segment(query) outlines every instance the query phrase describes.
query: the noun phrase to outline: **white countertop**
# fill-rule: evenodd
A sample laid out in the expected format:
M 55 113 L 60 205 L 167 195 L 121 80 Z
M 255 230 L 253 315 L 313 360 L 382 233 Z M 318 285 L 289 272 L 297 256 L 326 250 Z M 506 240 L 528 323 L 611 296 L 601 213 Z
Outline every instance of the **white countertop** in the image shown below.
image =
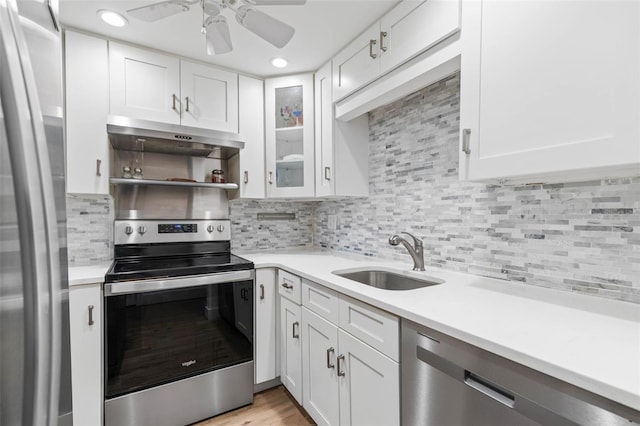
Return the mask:
M 69 287 L 81 285 L 100 283 L 101 285 L 104 281 L 104 277 L 112 262 L 106 262 L 87 266 L 69 266 L 68 273 Z
M 428 268 L 426 272 L 412 272 L 409 256 L 406 263 L 389 262 L 341 253 L 340 252 L 302 251 L 247 252 L 239 254 L 255 263 L 256 267 L 277 267 L 333 289 L 481 348 L 638 410 L 640 406 L 640 305 L 500 280 Z M 366 266 L 389 267 L 402 270 L 409 274 L 422 274 L 445 280 L 445 284 L 407 291 L 392 291 L 375 288 L 333 275 L 332 271 Z

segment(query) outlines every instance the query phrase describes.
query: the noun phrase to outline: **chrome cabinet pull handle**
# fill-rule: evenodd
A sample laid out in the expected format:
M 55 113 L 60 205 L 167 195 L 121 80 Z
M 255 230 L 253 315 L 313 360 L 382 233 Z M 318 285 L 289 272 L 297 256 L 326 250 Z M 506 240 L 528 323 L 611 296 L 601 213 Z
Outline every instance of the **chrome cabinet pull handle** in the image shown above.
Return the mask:
M 378 54 L 373 53 L 373 46 L 377 44 L 377 42 L 375 39 L 371 39 L 369 42 L 369 55 L 372 59 L 376 59 L 377 55 Z
M 467 155 L 471 153 L 470 148 L 470 138 L 471 130 L 469 129 L 463 129 L 463 136 L 462 151 Z
M 293 285 L 290 285 L 285 282 L 285 284 L 284 282 L 281 286 L 285 288 L 286 289 L 293 289 Z
M 345 376 L 346 374 L 344 370 L 342 369 L 341 364 L 342 366 L 341 360 L 343 363 L 345 358 L 344 355 L 339 355 L 337 358 L 337 375 L 340 376 Z
M 101 161 L 102 160 L 98 159 L 96 161 L 96 176 L 102 176 L 101 173 Z
M 329 168 L 328 166 L 324 168 L 324 176 L 325 180 L 331 181 L 330 166 Z
M 264 300 L 265 298 L 265 288 L 263 284 L 260 284 L 260 300 Z
M 388 47 L 384 46 L 384 40 L 387 36 L 389 34 L 385 31 L 381 31 L 383 32 L 380 32 L 380 49 L 382 52 L 386 52 Z
M 273 184 L 272 175 L 272 171 L 269 171 L 268 174 L 269 178 L 268 176 L 268 182 L 269 184 Z
M 244 171 L 244 183 L 247 184 L 248 184 L 248 179 L 249 181 L 248 175 L 248 171 Z
M 93 315 L 94 305 L 89 305 L 88 308 L 88 325 L 90 326 L 94 325 Z
M 186 105 L 185 111 L 188 112 L 189 112 L 189 97 L 187 96 L 185 97 Z
M 178 112 L 178 111 L 176 107 L 176 100 L 177 98 L 175 94 L 172 94 L 172 109 L 177 112 Z
M 328 349 L 327 348 L 326 354 L 327 360 L 327 368 L 335 368 L 335 364 L 332 364 L 331 361 L 331 354 L 335 352 L 334 348 L 332 347 Z
M 301 337 L 299 335 L 299 331 L 297 334 L 296 331 L 296 326 L 300 327 L 299 326 L 299 321 L 298 323 L 297 321 L 292 324 L 292 337 L 297 339 L 297 338 Z

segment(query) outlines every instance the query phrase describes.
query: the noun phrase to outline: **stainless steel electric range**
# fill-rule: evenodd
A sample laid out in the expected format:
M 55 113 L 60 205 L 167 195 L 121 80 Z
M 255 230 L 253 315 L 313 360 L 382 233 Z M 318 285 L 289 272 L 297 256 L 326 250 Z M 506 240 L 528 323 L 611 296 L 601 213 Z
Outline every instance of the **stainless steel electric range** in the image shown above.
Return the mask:
M 105 277 L 105 425 L 171 425 L 188 424 L 251 403 L 253 398 L 253 308 L 254 264 L 230 252 L 230 220 L 117 220 L 114 227 L 115 261 Z

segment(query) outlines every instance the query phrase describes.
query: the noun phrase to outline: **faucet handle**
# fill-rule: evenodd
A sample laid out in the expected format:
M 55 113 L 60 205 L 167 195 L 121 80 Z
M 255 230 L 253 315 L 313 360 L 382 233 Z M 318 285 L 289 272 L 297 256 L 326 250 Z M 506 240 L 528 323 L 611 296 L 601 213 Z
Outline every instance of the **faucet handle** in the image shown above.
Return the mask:
M 422 247 L 423 245 L 423 241 L 412 234 L 407 232 L 400 232 L 403 234 L 409 235 L 413 240 L 414 242 L 414 246 L 417 247 Z

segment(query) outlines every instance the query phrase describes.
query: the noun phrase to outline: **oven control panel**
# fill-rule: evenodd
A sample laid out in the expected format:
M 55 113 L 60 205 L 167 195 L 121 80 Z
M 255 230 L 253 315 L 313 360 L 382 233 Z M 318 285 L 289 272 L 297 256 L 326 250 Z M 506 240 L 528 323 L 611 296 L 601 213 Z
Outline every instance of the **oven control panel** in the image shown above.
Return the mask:
M 193 223 L 183 224 L 158 224 L 158 234 L 173 233 L 197 233 L 198 229 L 198 225 Z
M 114 245 L 155 243 L 178 242 L 221 241 L 230 241 L 230 220 L 208 220 L 176 221 L 164 220 L 160 221 L 140 220 L 116 220 L 114 223 Z

